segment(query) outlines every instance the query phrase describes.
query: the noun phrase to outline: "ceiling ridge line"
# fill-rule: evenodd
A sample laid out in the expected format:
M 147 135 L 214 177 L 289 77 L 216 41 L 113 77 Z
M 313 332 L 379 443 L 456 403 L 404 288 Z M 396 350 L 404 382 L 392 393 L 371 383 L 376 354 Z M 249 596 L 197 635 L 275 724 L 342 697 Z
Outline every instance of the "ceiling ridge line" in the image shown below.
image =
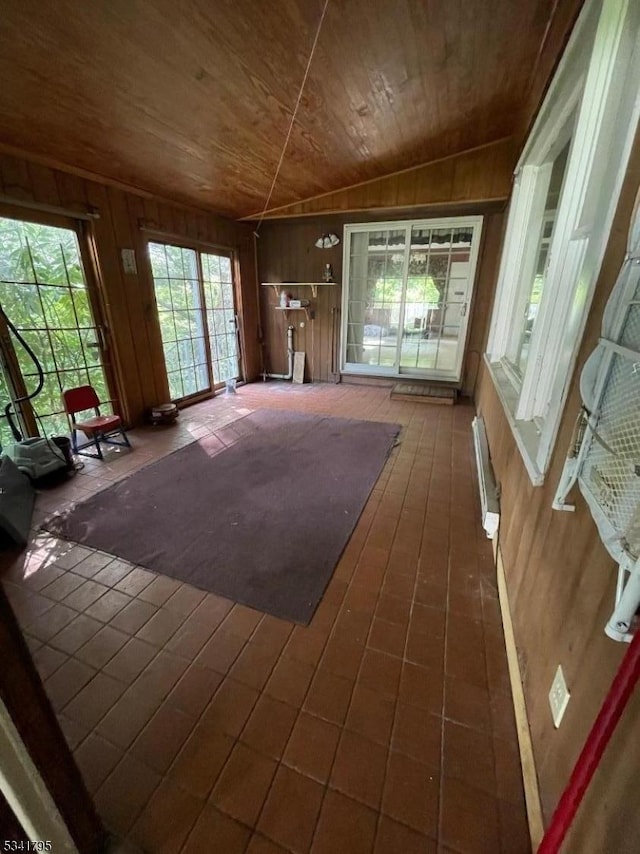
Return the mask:
M 422 162 L 416 165 L 397 170 L 369 179 L 344 186 L 269 209 L 264 209 L 261 214 L 257 212 L 237 218 L 238 222 L 254 220 L 260 216 L 260 224 L 267 215 L 329 196 L 371 184 L 391 178 L 442 162 L 480 151 L 516 138 L 516 134 L 510 134 L 498 138 L 489 142 L 454 153 Z
M 460 199 L 422 202 L 361 206 L 356 206 L 347 208 L 315 210 L 307 212 L 293 213 L 279 213 L 272 216 L 267 211 L 266 222 L 277 222 L 289 219 L 300 219 L 335 215 L 339 216 L 349 214 L 413 211 L 418 212 L 422 210 L 442 208 L 457 211 L 462 209 L 483 207 L 507 203 L 509 196 L 506 194 L 494 196 L 481 196 L 468 199 Z M 251 222 L 248 218 L 235 220 L 239 224 Z

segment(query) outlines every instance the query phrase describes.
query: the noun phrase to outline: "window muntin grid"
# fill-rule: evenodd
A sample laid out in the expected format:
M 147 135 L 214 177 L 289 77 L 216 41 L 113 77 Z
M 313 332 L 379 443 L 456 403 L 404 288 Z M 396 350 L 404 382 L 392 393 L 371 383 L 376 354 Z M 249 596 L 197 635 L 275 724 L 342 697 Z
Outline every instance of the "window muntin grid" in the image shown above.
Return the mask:
M 179 401 L 203 393 L 231 378 L 239 378 L 239 353 L 236 329 L 233 278 L 231 259 L 227 256 L 204 252 L 191 248 L 157 242 L 149 242 L 149 253 L 171 399 Z
M 91 307 L 77 233 L 72 229 L 0 216 L 0 303 L 9 318 L 33 350 L 42 366 L 45 377 L 42 392 L 30 403 L 41 434 L 68 434 L 68 422 L 62 406 L 62 390 L 86 384 L 93 386 L 104 405 L 104 412 L 112 412 L 96 326 Z M 11 339 L 21 377 L 28 392 L 33 390 L 39 378 L 32 360 L 20 343 Z M 14 441 L 7 429 L 6 421 L 3 416 L 0 420 L 1 441 L 3 445 Z M 0 390 L 3 402 L 9 395 L 6 377 Z

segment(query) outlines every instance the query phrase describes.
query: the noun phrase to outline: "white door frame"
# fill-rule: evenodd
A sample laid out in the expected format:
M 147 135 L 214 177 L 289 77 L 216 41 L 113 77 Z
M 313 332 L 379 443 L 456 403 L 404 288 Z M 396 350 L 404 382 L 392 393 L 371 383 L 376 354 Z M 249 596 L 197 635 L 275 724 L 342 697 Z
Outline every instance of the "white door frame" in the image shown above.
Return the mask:
M 31 850 L 49 851 L 61 854 L 78 854 L 77 849 L 54 801 L 27 750 L 4 703 L 0 699 L 0 790 L 22 827 L 27 837 L 34 846 Z
M 340 362 L 342 373 L 394 378 L 405 378 L 410 377 L 457 382 L 461 380 L 463 362 L 469 330 L 470 307 L 474 294 L 477 263 L 482 234 L 483 216 L 468 216 L 409 220 L 402 220 L 345 224 L 343 236 L 343 275 Z M 423 370 L 412 368 L 401 368 L 399 364 L 399 355 L 402 342 L 402 335 L 399 327 L 396 354 L 396 364 L 390 367 L 366 365 L 346 362 L 349 301 L 350 256 L 351 235 L 357 233 L 390 230 L 405 230 L 405 258 L 403 264 L 402 298 L 400 308 L 401 320 L 404 319 L 411 231 L 415 228 L 459 228 L 470 227 L 473 233 L 470 252 L 466 309 L 461 319 L 455 367 L 452 371 L 436 370 Z

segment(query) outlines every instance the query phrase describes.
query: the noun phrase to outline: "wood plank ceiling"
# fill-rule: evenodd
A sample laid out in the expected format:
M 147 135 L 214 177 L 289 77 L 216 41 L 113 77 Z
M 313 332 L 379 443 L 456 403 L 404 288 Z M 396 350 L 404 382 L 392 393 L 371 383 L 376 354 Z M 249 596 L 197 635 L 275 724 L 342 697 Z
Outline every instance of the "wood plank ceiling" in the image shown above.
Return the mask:
M 0 144 L 235 218 L 262 210 L 287 131 L 324 0 L 55 0 L 0 0 Z M 282 169 L 270 206 L 275 207 L 479 146 L 513 134 L 557 0 L 329 0 L 325 21 Z

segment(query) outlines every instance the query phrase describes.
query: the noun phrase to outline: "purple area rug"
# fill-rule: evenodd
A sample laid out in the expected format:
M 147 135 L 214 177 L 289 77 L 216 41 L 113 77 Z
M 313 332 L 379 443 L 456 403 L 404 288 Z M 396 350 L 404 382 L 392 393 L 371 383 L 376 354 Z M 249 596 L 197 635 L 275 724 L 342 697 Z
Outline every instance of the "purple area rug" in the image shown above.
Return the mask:
M 44 526 L 55 535 L 104 551 L 278 617 L 304 624 L 309 622 L 400 430 L 399 425 L 260 409 L 212 436 L 188 445 L 61 514 L 49 518 Z

